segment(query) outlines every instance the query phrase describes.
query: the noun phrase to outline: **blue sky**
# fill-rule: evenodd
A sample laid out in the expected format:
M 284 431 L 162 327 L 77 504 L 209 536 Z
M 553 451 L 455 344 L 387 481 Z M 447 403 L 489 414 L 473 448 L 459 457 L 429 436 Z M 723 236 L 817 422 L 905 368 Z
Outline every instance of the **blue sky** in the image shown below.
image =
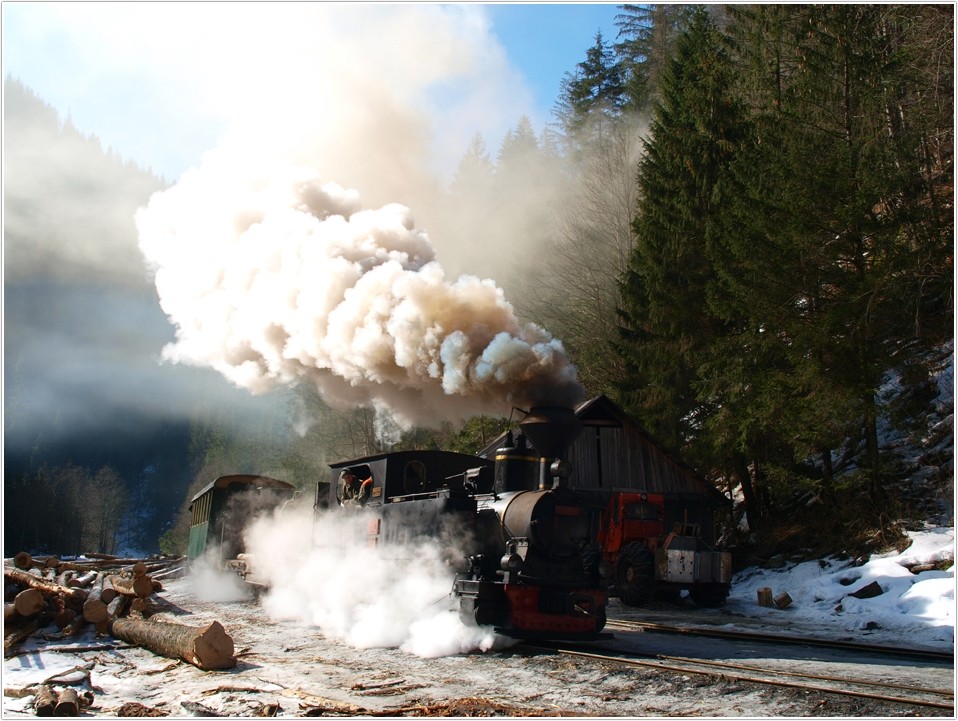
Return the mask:
M 324 20 L 297 21 L 279 17 L 305 7 L 318 14 L 326 3 L 3 3 L 3 74 L 16 76 L 85 133 L 97 135 L 107 147 L 173 180 L 216 143 L 238 116 L 250 117 L 248 94 L 270 96 L 273 108 L 280 108 L 279 85 L 270 79 L 306 62 L 341 62 L 319 57 L 325 41 L 311 42 L 304 27 Z M 356 77 L 363 77 L 363 63 L 372 62 L 368 76 L 396 71 L 398 103 L 421 112 L 428 107 L 436 154 L 447 159 L 464 151 L 471 136 L 480 131 L 493 153 L 505 132 L 526 114 L 540 130 L 550 119 L 563 74 L 574 70 L 600 30 L 608 41 L 615 40 L 618 5 L 601 3 L 457 5 L 333 4 L 344 17 L 363 14 L 373 20 L 343 20 L 342 36 L 360 38 L 333 50 L 338 38 L 331 33 L 324 44 L 343 57 L 342 66 L 354 64 Z M 290 88 L 311 86 L 314 77 L 291 74 Z M 369 47 L 358 52 L 366 38 L 356 28 L 369 28 Z M 338 108 L 351 101 L 332 95 Z M 387 60 L 374 64 L 379 50 Z M 417 38 L 416 26 L 429 30 Z M 286 115 L 303 111 L 299 104 Z
M 621 12 L 619 4 L 597 3 L 544 4 L 537 3 L 489 5 L 496 35 L 507 49 L 511 59 L 523 72 L 534 88 L 537 105 L 550 111 L 558 95 L 563 74 L 574 71 L 576 64 L 584 60 L 587 49 L 594 45 L 596 33 L 601 32 L 605 43 L 615 42 L 618 30 L 615 26 L 615 16 Z

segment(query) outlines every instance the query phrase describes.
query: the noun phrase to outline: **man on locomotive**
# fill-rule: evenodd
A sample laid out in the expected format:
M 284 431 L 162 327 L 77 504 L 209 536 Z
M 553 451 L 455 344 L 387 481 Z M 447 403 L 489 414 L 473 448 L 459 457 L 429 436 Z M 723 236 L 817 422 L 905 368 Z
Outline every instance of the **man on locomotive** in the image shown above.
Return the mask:
M 350 469 L 344 469 L 340 475 L 340 495 L 343 505 L 361 505 L 367 500 L 372 482 L 372 477 L 361 481 Z

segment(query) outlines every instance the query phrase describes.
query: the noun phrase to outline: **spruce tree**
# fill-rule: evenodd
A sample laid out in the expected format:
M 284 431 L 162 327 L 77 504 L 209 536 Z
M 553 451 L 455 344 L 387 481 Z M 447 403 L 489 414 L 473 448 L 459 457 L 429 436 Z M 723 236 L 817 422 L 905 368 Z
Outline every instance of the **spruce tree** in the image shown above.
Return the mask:
M 708 312 L 707 289 L 714 275 L 707 249 L 713 219 L 713 200 L 727 166 L 734 157 L 742 122 L 728 91 L 730 82 L 726 57 L 718 31 L 703 8 L 694 12 L 687 31 L 680 37 L 663 77 L 662 102 L 655 105 L 646 154 L 639 166 L 639 201 L 633 225 L 635 245 L 621 289 L 621 340 L 617 348 L 627 371 L 618 391 L 620 401 L 658 438 L 671 448 L 684 448 L 693 460 L 704 414 L 710 409 L 698 399 L 694 383 L 704 350 L 723 332 L 721 324 Z
M 782 473 L 794 472 L 798 461 L 817 453 L 821 458 L 819 473 L 827 491 L 833 451 L 849 437 L 861 446 L 854 450 L 872 491 L 877 492 L 882 474 L 877 428 L 882 409 L 879 391 L 885 372 L 899 363 L 919 320 L 938 324 L 942 311 L 942 282 L 929 283 L 938 289 L 924 296 L 921 288 L 951 262 L 943 241 L 952 231 L 930 217 L 929 188 L 919 168 L 921 138 L 903 123 L 902 105 L 910 91 L 904 51 L 908 46 L 907 29 L 899 22 L 901 10 L 874 6 L 761 6 L 736 12 L 733 27 L 740 62 L 739 90 L 752 104 L 756 133 L 732 170 L 736 190 L 726 195 L 723 232 L 716 234 L 719 283 L 713 286 L 712 311 L 748 330 L 728 352 L 739 353 L 760 342 L 775 361 L 751 376 L 758 415 L 740 417 L 738 436 L 749 436 L 749 427 L 771 430 L 783 447 L 776 460 Z
M 623 12 L 616 16 L 616 25 L 619 30 L 614 49 L 622 67 L 625 99 L 624 105 L 631 110 L 643 113 L 649 112 L 654 102 L 660 100 L 660 87 L 663 75 L 676 41 L 688 23 L 693 6 L 678 4 L 625 4 L 619 7 Z
M 566 73 L 561 82 L 560 96 L 555 105 L 553 113 L 557 119 L 559 128 L 566 141 L 567 147 L 573 155 L 579 154 L 591 144 L 610 134 L 612 125 L 620 115 L 625 101 L 622 71 L 611 46 L 606 43 L 599 31 L 595 37 L 595 44 L 586 51 L 586 59 L 578 64 L 574 73 Z

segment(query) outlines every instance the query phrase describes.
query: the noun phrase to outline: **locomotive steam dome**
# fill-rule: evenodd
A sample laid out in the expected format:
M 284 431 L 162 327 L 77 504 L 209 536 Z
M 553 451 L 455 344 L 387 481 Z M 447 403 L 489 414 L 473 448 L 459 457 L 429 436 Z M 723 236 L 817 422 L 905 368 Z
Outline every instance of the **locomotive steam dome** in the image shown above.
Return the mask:
M 583 426 L 571 408 L 552 406 L 532 407 L 528 414 L 519 424 L 523 431 L 535 448 L 543 457 L 556 458 L 560 456 L 582 430 Z

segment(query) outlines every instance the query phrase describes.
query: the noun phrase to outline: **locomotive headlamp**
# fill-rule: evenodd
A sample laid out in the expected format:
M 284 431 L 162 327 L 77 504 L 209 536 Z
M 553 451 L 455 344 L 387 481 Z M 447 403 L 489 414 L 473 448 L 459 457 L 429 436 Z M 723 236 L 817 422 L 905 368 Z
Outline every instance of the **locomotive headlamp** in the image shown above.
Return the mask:
M 550 465 L 550 472 L 554 478 L 569 478 L 572 473 L 572 465 L 566 461 L 557 459 Z
M 519 571 L 523 562 L 523 558 L 516 553 L 506 553 L 501 560 L 501 568 L 506 571 L 515 572 Z

